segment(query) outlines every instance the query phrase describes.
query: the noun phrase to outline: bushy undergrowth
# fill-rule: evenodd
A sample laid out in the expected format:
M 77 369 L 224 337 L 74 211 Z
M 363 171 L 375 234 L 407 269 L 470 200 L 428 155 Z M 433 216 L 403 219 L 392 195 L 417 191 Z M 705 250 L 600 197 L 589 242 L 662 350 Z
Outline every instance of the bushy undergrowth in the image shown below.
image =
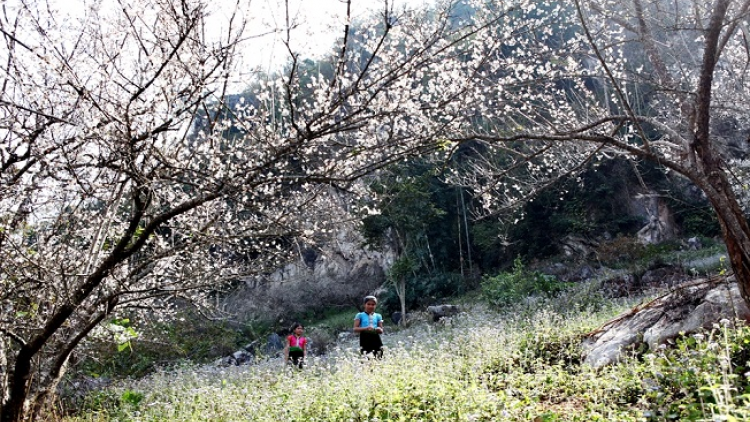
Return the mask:
M 553 276 L 534 271 L 527 270 L 520 259 L 516 257 L 512 272 L 504 272 L 497 275 L 484 277 L 481 283 L 482 294 L 486 301 L 491 304 L 497 306 L 502 306 L 509 305 L 532 296 L 538 295 L 549 296 L 561 291 L 570 285 L 559 281 Z
M 143 377 L 157 367 L 183 360 L 199 363 L 203 363 L 229 354 L 236 350 L 243 342 L 247 343 L 252 336 L 246 329 L 218 321 L 211 321 L 187 311 L 168 321 L 153 323 L 143 326 L 128 323 L 128 327 L 134 333 L 134 337 L 125 343 L 113 343 L 112 338 L 92 338 L 87 345 L 88 355 L 78 363 L 76 372 L 95 377 L 101 376 L 114 378 L 125 377 Z
M 190 366 L 158 372 L 144 379 L 124 382 L 98 395 L 79 415 L 67 421 L 384 421 L 610 421 L 749 420 L 748 360 L 750 356 L 750 329 L 744 326 L 734 329 L 727 324 L 704 333 L 679 339 L 674 346 L 627 358 L 617 365 L 595 369 L 581 363 L 580 341 L 582 336 L 635 303 L 602 302 L 579 302 L 591 293 L 583 288 L 564 291 L 553 301 L 540 300 L 533 309 L 527 304 L 499 313 L 478 304 L 443 324 L 420 323 L 385 335 L 386 357 L 381 360 L 363 360 L 357 353 L 355 340 L 340 343 L 325 356 L 312 358 L 305 370 L 297 370 L 283 365 L 278 359 L 250 366 L 223 368 L 207 366 Z

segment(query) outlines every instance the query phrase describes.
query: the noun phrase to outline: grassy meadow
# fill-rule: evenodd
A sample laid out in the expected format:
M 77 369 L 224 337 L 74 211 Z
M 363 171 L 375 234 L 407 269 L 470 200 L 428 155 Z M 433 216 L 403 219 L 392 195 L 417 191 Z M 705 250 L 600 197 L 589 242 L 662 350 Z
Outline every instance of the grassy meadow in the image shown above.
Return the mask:
M 486 307 L 481 301 L 465 299 L 465 312 L 443 323 L 433 323 L 422 317 L 407 328 L 387 327 L 384 339 L 387 349 L 383 360 L 364 360 L 358 355 L 356 338 L 345 339 L 328 348 L 326 355 L 311 358 L 303 371 L 288 367 L 278 358 L 265 360 L 249 366 L 219 367 L 208 365 L 186 365 L 165 369 L 136 380 L 122 381 L 110 388 L 88 394 L 78 413 L 65 418 L 65 422 L 102 421 L 371 421 L 659 421 L 690 420 L 721 421 L 750 420 L 750 368 L 750 329 L 743 326 L 735 330 L 720 324 L 710 331 L 685 337 L 660 350 L 635 352 L 617 365 L 596 369 L 581 364 L 580 341 L 586 334 L 640 300 L 616 301 L 605 299 L 596 290 L 581 286 L 557 294 L 554 299 L 528 299 L 499 309 Z

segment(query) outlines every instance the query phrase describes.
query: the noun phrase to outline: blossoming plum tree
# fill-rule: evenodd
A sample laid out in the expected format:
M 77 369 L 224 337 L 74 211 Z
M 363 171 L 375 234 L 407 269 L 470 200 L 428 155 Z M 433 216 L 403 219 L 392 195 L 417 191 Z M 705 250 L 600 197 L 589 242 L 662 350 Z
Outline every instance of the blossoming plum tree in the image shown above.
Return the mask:
M 511 15 L 497 26 L 517 34 L 509 44 L 476 43 L 472 56 L 487 58 L 480 74 L 494 76 L 475 89 L 483 94 L 469 110 L 475 110 L 476 122 L 452 138 L 456 141 L 479 140 L 485 149 L 502 154 L 483 154 L 474 164 L 475 173 L 462 181 L 477 187 L 489 208 L 505 207 L 539 189 L 561 174 L 576 172 L 585 162 L 605 155 L 622 154 L 638 160 L 652 161 L 691 181 L 704 193 L 717 215 L 734 272 L 744 299 L 750 304 L 750 228 L 747 221 L 748 204 L 747 163 L 748 98 L 747 65 L 750 54 L 747 43 L 748 2 L 731 0 L 695 1 L 691 0 L 651 1 L 578 0 L 567 7 L 558 2 L 531 2 L 520 6 L 521 15 Z M 497 20 L 495 10 L 477 4 L 479 13 Z
M 462 66 L 449 56 L 479 28 L 446 26 L 447 9 L 432 14 L 396 7 L 386 1 L 372 23 L 362 22 L 353 43 L 353 29 L 346 23 L 327 72 L 312 73 L 293 46 L 292 16 L 276 30 L 285 35 L 289 64 L 277 78 L 262 74 L 244 83 L 252 89 L 252 101 L 231 101 L 231 84 L 249 77 L 238 59 L 248 41 L 242 16 L 248 6 L 239 2 L 221 37 L 208 37 L 206 1 L 197 0 L 90 2 L 68 3 L 37 0 L 4 2 L 0 23 L 2 69 L 0 77 L 0 310 L 0 421 L 35 420 L 43 415 L 75 350 L 84 346 L 87 337 L 123 312 L 157 318 L 179 301 L 204 302 L 227 282 L 276 267 L 293 252 L 295 241 L 325 234 L 325 221 L 309 218 L 327 209 L 351 182 L 402 157 L 436 149 L 435 136 L 450 122 L 440 122 L 420 103 L 416 83 L 432 72 L 449 73 L 443 66 Z M 82 7 L 79 19 L 64 19 L 62 7 Z M 458 107 L 461 92 L 445 96 L 446 107 Z
M 342 24 L 342 35 L 325 66 L 306 66 L 291 37 L 296 24 L 290 14 L 278 30 L 285 36 L 289 65 L 276 77 L 259 74 L 251 84 L 252 101 L 230 101 L 230 85 L 248 76 L 239 59 L 245 42 L 243 13 L 236 13 L 221 38 L 209 38 L 204 0 L 85 2 L 81 20 L 61 19 L 58 1 L 16 0 L 3 3 L 0 31 L 5 47 L 0 53 L 0 260 L 0 422 L 39 418 L 50 401 L 72 354 L 96 328 L 122 310 L 157 316 L 179 298 L 200 302 L 225 282 L 275 267 L 293 252 L 295 240 L 324 233 L 326 221 L 307 217 L 334 204 L 338 191 L 359 189 L 354 181 L 393 162 L 436 151 L 450 152 L 460 144 L 483 145 L 470 173 L 456 174 L 458 181 L 475 186 L 489 210 L 508 205 L 564 174 L 572 173 L 600 155 L 622 154 L 659 163 L 702 189 L 716 210 L 743 297 L 750 302 L 750 232 L 744 210 L 743 162 L 723 153 L 715 123 L 730 122 L 738 128 L 747 127 L 746 20 L 750 2 L 735 0 L 577 1 L 571 6 L 552 0 L 462 1 L 459 15 L 451 1 L 423 10 L 396 7 L 391 0 L 383 0 L 371 21 Z

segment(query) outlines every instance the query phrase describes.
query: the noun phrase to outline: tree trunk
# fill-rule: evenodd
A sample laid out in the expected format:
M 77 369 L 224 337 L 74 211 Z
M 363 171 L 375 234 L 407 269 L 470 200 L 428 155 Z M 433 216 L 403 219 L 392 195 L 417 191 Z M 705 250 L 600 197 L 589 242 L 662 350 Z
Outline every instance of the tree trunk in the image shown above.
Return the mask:
M 739 286 L 741 295 L 749 307 L 750 305 L 750 248 L 747 241 L 743 242 L 738 241 L 736 236 L 729 234 L 724 235 L 730 261 L 737 281 Z
M 79 332 L 65 339 L 62 345 L 52 346 L 54 353 L 44 353 L 45 344 L 49 349 L 49 337 L 42 341 L 38 337 L 29 343 L 24 344 L 16 354 L 14 368 L 12 373 L 0 373 L 7 382 L 7 388 L 2 397 L 5 402 L 0 401 L 0 422 L 16 422 L 40 420 L 45 416 L 44 412 L 50 409 L 56 397 L 57 388 L 67 370 L 69 359 L 75 349 L 92 330 L 102 322 L 119 303 L 119 297 L 115 296 L 109 298 L 99 313 L 92 316 L 85 326 L 81 327 Z M 0 341 L 0 365 L 4 357 L 7 362 L 7 356 L 2 355 L 3 345 Z
M 1 422 L 19 422 L 23 420 L 24 411 L 24 407 L 28 394 L 28 389 L 31 379 L 31 359 L 34 355 L 29 352 L 28 347 L 24 346 L 16 356 L 16 361 L 14 367 L 13 373 L 9 378 L 9 395 L 1 416 Z
M 5 422 L 18 422 L 42 420 L 50 408 L 56 395 L 56 389 L 62 377 L 56 378 L 53 382 L 49 382 L 42 386 L 33 385 L 40 390 L 33 394 L 29 390 L 32 385 L 32 376 L 28 376 L 19 378 L 13 377 L 10 378 L 10 391 L 13 392 L 8 401 L 6 406 L 0 406 L 0 421 Z
M 7 400 L 3 408 L 0 417 L 0 422 L 18 422 L 34 420 L 32 413 L 33 410 L 43 405 L 43 403 L 37 403 L 35 399 L 37 398 L 32 392 L 32 387 L 42 388 L 42 386 L 31 384 L 34 379 L 34 366 L 32 362 L 37 353 L 30 348 L 25 344 L 16 355 L 13 371 L 8 378 L 8 393 Z M 46 400 L 46 397 L 41 397 L 40 400 Z
M 750 307 L 750 228 L 730 183 L 721 156 L 711 138 L 711 105 L 715 69 L 724 46 L 721 41 L 731 0 L 717 0 L 714 5 L 704 33 L 705 43 L 700 77 L 696 89 L 694 123 L 694 136 L 692 148 L 699 159 L 700 176 L 692 178 L 694 183 L 701 188 L 708 198 L 717 214 L 731 264 L 743 299 Z
M 467 255 L 469 272 L 470 276 L 473 272 L 473 269 L 471 251 L 471 246 L 469 234 L 469 226 L 468 222 L 466 206 L 462 189 L 459 189 L 461 204 L 462 213 L 464 222 L 465 238 L 467 250 Z
M 707 195 L 715 210 L 721 227 L 723 239 L 727 248 L 728 258 L 736 278 L 742 298 L 750 307 L 750 229 L 746 216 L 742 211 L 728 183 L 719 183 L 714 191 L 708 191 Z
M 399 325 L 406 326 L 407 323 L 406 318 L 406 306 L 405 302 L 406 290 L 406 278 L 402 276 L 399 281 L 398 289 L 398 294 L 401 310 L 401 318 L 399 321 Z
M 456 203 L 457 213 L 457 220 L 458 228 L 457 226 L 458 242 L 459 256 L 460 270 L 462 279 L 466 278 L 465 277 L 464 266 L 464 261 L 462 243 L 462 233 L 461 220 L 460 213 L 461 215 L 461 210 L 459 202 L 458 193 L 460 192 L 460 188 L 457 188 L 457 198 Z
M 4 337 L 0 336 L 0 419 L 4 413 L 4 409 L 5 401 L 8 396 L 8 363 L 6 345 Z

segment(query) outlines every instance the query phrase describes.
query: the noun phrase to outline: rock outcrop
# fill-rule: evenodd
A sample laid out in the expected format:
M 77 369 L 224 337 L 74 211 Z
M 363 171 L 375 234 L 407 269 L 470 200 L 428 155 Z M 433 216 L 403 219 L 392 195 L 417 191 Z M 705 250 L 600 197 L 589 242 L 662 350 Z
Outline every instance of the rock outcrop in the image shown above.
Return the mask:
M 640 208 L 640 214 L 647 219 L 647 223 L 638 231 L 637 236 L 640 242 L 644 244 L 657 244 L 663 241 L 674 239 L 677 235 L 678 229 L 674 220 L 673 214 L 662 196 L 655 193 L 638 194 L 634 199 L 638 202 L 638 208 Z
M 445 317 L 454 316 L 460 312 L 460 307 L 456 305 L 444 304 L 443 305 L 427 306 L 427 312 L 431 315 L 432 321 L 436 322 Z
M 385 283 L 387 271 L 394 259 L 394 254 L 388 251 L 384 252 L 375 251 L 363 246 L 364 241 L 353 225 L 341 224 L 335 238 L 327 244 L 316 248 L 309 247 L 301 251 L 299 259 L 286 265 L 270 274 L 245 278 L 243 284 L 224 300 L 222 307 L 229 313 L 237 315 L 240 320 L 264 319 L 282 319 L 287 315 L 297 314 L 315 310 L 315 306 L 325 307 L 346 306 L 358 306 L 365 295 L 373 293 Z M 291 325 L 292 320 L 283 322 Z
M 679 336 L 697 332 L 702 329 L 709 329 L 719 322 L 732 323 L 737 319 L 750 322 L 750 311 L 740 295 L 738 286 L 734 280 L 721 277 L 702 279 L 684 283 L 678 286 L 671 291 L 645 304 L 638 306 L 614 319 L 590 334 L 583 342 L 583 363 L 598 367 L 618 362 L 624 354 L 630 351 L 648 348 L 652 350 L 664 343 Z

